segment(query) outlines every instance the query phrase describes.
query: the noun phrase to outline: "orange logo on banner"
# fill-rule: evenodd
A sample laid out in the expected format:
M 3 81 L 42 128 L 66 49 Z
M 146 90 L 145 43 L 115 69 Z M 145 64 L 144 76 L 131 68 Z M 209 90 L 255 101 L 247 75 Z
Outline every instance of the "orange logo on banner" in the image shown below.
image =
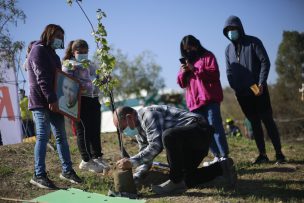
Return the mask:
M 0 92 L 2 92 L 2 99 L 0 96 L 0 117 L 1 119 L 4 108 L 6 108 L 6 109 L 8 120 L 12 120 L 15 121 L 15 117 L 14 114 L 11 100 L 8 87 L 0 87 Z

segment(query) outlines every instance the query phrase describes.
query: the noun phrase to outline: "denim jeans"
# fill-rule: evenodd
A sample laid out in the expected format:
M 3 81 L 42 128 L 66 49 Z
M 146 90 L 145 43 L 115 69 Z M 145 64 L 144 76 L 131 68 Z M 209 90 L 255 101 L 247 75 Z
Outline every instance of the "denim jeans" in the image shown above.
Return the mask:
M 211 125 L 215 128 L 215 132 L 210 145 L 210 149 L 214 156 L 219 157 L 228 157 L 229 151 L 224 128 L 222 123 L 222 119 L 220 109 L 220 104 L 216 103 L 210 103 L 212 104 L 205 105 L 199 108 L 192 111 L 193 112 L 202 115 L 209 123 Z
M 72 164 L 70 156 L 69 146 L 67 141 L 65 128 L 64 117 L 57 113 L 52 112 L 47 109 L 35 109 L 33 112 L 33 116 L 36 127 L 36 142 L 34 151 L 35 159 L 35 176 L 46 175 L 46 168 L 45 164 L 46 150 L 51 128 L 56 140 L 57 149 L 62 166 L 62 171 L 67 172 L 72 170 Z

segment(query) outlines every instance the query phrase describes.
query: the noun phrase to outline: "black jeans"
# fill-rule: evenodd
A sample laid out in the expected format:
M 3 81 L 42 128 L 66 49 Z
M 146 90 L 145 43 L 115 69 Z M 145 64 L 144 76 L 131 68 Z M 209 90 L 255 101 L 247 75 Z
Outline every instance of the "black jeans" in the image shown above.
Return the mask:
M 202 161 L 208 154 L 209 147 L 214 130 L 210 125 L 194 123 L 188 126 L 176 127 L 165 130 L 163 134 L 163 143 L 165 147 L 167 155 L 167 159 L 170 167 L 170 172 L 169 177 L 173 182 L 177 183 L 183 180 L 185 181 L 188 187 L 193 187 L 199 184 L 209 181 L 222 174 L 222 170 L 220 164 L 215 164 L 209 167 L 197 168 Z
M 274 147 L 276 154 L 281 154 L 281 143 L 278 130 L 273 118 L 271 105 L 269 93 L 266 86 L 262 95 L 258 96 L 250 95 L 252 96 L 243 96 L 237 95 L 237 99 L 243 112 L 250 122 L 251 122 L 255 141 L 260 154 L 265 154 L 266 152 L 265 146 L 264 135 L 261 123 L 261 121 L 263 122 L 265 127 Z
M 101 147 L 100 131 L 101 129 L 100 124 L 101 126 L 101 106 L 99 102 L 97 97 L 93 98 L 81 96 L 81 111 L 80 116 L 81 122 L 75 122 L 76 131 L 78 148 L 80 152 L 83 161 L 88 161 L 93 158 L 97 158 L 102 156 Z

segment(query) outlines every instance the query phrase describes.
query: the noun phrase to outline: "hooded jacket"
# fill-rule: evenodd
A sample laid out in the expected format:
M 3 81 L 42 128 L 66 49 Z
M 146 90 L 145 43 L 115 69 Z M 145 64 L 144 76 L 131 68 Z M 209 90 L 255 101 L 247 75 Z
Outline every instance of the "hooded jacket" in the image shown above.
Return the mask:
M 191 112 L 192 111 L 201 107 L 202 106 L 210 104 L 215 102 L 220 104 L 223 99 L 223 94 L 222 87 L 220 81 L 220 74 L 217 62 L 215 57 L 212 52 L 208 51 L 193 64 L 194 70 L 190 72 L 184 72 L 180 70 L 178 73 L 177 82 L 181 88 L 186 88 L 186 100 L 187 106 Z
M 50 46 L 45 46 L 39 41 L 34 44 L 32 49 L 29 55 L 27 63 L 28 67 L 29 85 L 30 92 L 29 97 L 29 109 L 32 110 L 39 108 L 48 108 L 48 104 L 53 103 L 57 101 L 57 96 L 54 87 L 55 78 L 56 70 L 61 68 L 61 64 L 59 56 L 56 53 Z
M 226 71 L 228 80 L 231 88 L 233 88 L 237 95 L 253 95 L 253 93 L 250 89 L 250 86 L 254 84 L 266 86 L 270 67 L 270 62 L 266 51 L 260 39 L 256 37 L 247 35 L 245 33 L 241 21 L 238 17 L 234 16 L 230 16 L 226 21 L 224 26 L 223 33 L 231 42 L 227 47 L 225 52 L 226 62 Z M 237 41 L 231 41 L 228 37 L 228 27 L 236 27 L 239 32 L 239 37 Z

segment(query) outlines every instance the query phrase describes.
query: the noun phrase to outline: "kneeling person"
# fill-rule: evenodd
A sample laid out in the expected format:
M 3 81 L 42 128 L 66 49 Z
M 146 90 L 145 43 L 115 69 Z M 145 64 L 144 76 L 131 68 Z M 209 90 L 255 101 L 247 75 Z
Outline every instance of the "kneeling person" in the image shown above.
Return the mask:
M 165 148 L 168 162 L 170 167 L 169 180 L 159 185 L 152 186 L 152 190 L 158 194 L 166 194 L 179 192 L 183 192 L 190 187 L 194 187 L 198 185 L 212 180 L 218 176 L 223 176 L 227 179 L 229 186 L 234 186 L 236 179 L 236 174 L 232 159 L 229 158 L 223 161 L 211 165 L 207 167 L 198 168 L 203 159 L 207 156 L 211 139 L 213 133 L 213 129 L 204 118 L 199 115 L 187 111 L 164 105 L 155 105 L 142 108 L 137 111 L 129 106 L 121 107 L 116 109 L 113 118 L 114 125 L 126 134 L 130 135 L 135 133 L 140 150 L 138 154 L 130 158 L 125 158 L 120 160 L 116 163 L 119 168 L 126 169 L 137 167 L 137 172 L 133 176 L 135 180 L 140 174 L 148 171 L 152 165 L 153 159 Z

